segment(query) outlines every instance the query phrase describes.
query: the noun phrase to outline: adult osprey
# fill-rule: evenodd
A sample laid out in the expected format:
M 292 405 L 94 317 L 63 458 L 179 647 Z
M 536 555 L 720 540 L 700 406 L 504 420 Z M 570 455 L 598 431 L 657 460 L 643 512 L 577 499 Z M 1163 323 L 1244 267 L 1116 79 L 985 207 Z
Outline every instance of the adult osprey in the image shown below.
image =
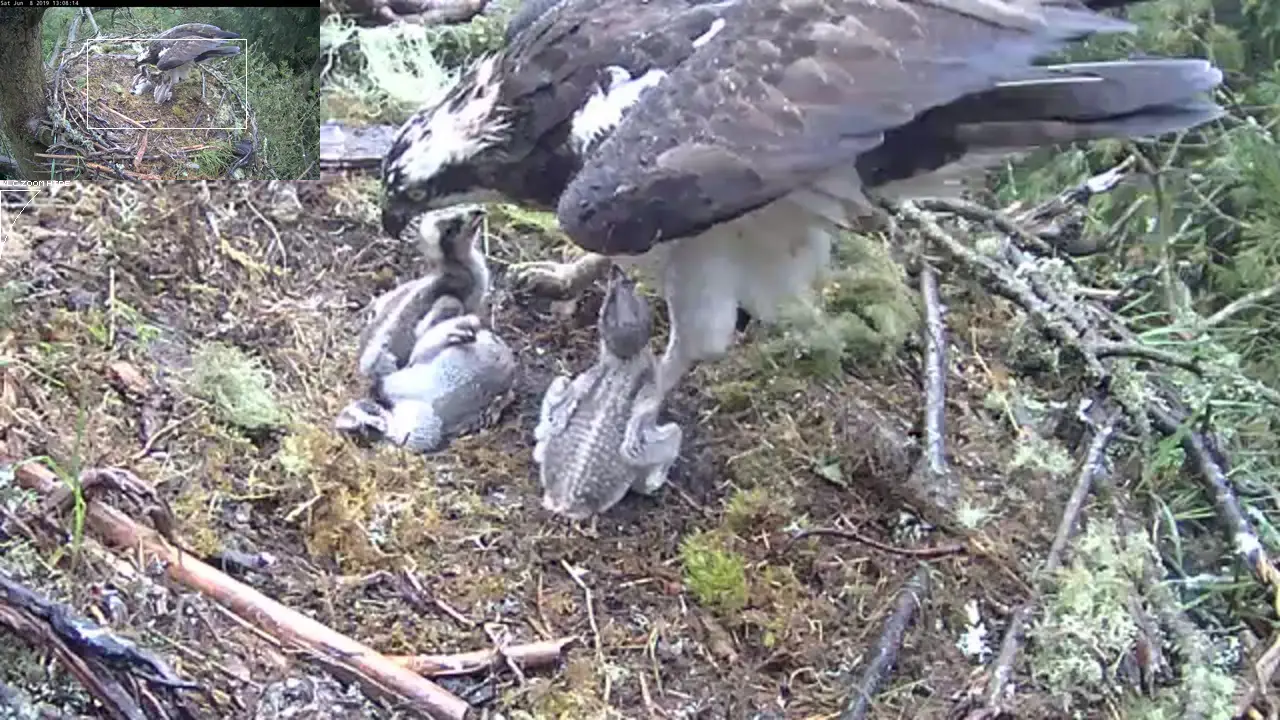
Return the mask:
M 664 396 L 696 362 L 720 357 L 732 343 L 738 309 L 770 322 L 786 299 L 806 296 L 827 264 L 832 237 L 870 211 L 862 188 L 897 197 L 939 194 L 942 178 L 989 165 L 1015 151 L 1075 140 L 1156 135 L 1197 126 L 1220 116 L 1223 109 L 1202 96 L 1220 84 L 1223 74 L 1203 59 L 1145 59 L 1043 66 L 1035 60 L 1099 33 L 1132 32 L 1134 25 L 1096 12 L 1132 0 L 645 0 L 561 0 L 513 34 L 502 52 L 476 61 L 440 101 L 417 112 L 400 128 L 382 167 L 387 198 L 381 223 L 394 236 L 416 212 L 459 202 L 501 198 L 556 211 L 562 230 L 590 254 L 571 264 L 534 263 L 521 270 L 525 279 L 559 292 L 580 290 L 614 262 L 647 266 L 667 300 L 671 331 L 656 381 Z
M 176 26 L 156 37 L 139 55 L 135 62 L 135 67 L 141 68 L 134 78 L 132 91 L 136 96 L 153 89 L 156 102 L 163 103 L 172 97 L 173 86 L 187 77 L 195 63 L 218 57 L 236 56 L 241 52 L 240 47 L 225 41 L 241 37 L 236 33 L 222 30 L 214 25 L 198 23 L 189 23 Z M 150 78 L 145 65 L 153 65 L 161 72 L 158 78 Z

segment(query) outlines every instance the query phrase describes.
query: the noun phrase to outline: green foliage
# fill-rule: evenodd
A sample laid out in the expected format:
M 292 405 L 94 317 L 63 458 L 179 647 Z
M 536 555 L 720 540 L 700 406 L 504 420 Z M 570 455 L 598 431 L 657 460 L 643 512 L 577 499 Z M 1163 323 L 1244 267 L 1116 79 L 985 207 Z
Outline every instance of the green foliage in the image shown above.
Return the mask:
M 743 557 L 725 547 L 724 540 L 716 533 L 703 531 L 687 537 L 681 544 L 680 555 L 686 584 L 701 605 L 722 613 L 732 613 L 742 609 L 747 603 L 747 584 Z
M 212 404 L 219 418 L 227 423 L 250 431 L 278 426 L 284 422 L 285 417 L 270 390 L 270 374 L 260 361 L 250 357 L 235 347 L 218 343 L 211 343 L 204 346 L 195 354 L 190 382 L 194 394 Z
M 222 175 L 236 158 L 231 143 L 223 141 L 215 143 L 191 156 L 190 160 L 199 167 L 195 170 L 203 175 Z
M 225 7 L 208 9 L 211 24 L 239 33 L 246 41 L 252 52 L 261 53 L 271 63 L 287 68 L 289 74 L 310 77 L 321 55 L 316 40 L 321 20 L 321 9 L 317 6 L 305 7 Z
M 1197 358 L 1209 370 L 1199 374 L 1160 365 L 1146 370 L 1126 360 L 1117 364 L 1126 379 L 1115 385 L 1132 390 L 1146 372 L 1175 389 L 1198 423 L 1209 420 L 1232 459 L 1229 477 L 1253 521 L 1265 530 L 1280 521 L 1273 499 L 1280 477 L 1280 293 L 1265 294 L 1280 282 L 1280 29 L 1280 0 L 1160 0 L 1132 5 L 1126 12 L 1141 28 L 1137 35 L 1100 38 L 1072 56 L 1115 58 L 1137 51 L 1159 56 L 1207 56 L 1224 68 L 1227 82 L 1216 99 L 1228 109 L 1227 117 L 1189 133 L 1135 142 L 1114 141 L 1040 151 L 1007 168 L 990 186 L 996 205 L 1031 205 L 1135 155 L 1139 170 L 1117 189 L 1091 201 L 1086 233 L 1112 239 L 1104 252 L 1080 261 L 1091 284 L 1125 293 L 1120 312 L 1142 343 Z M 1170 515 L 1164 530 L 1178 546 L 1201 533 L 1216 534 L 1217 530 L 1194 522 L 1212 515 L 1209 498 L 1189 483 L 1175 439 L 1157 444 L 1145 461 L 1143 490 Z M 1255 601 L 1238 598 L 1225 603 L 1210 590 L 1187 591 L 1229 625 L 1237 608 Z M 1212 560 L 1207 566 L 1182 568 L 1188 573 L 1218 570 Z
M 250 104 L 254 110 L 260 132 L 258 153 L 280 178 L 297 179 L 310 169 L 308 177 L 318 177 L 315 163 L 318 157 L 320 103 L 311 78 L 306 75 L 295 75 L 287 67 L 266 61 L 261 55 L 251 54 L 248 59 Z
M 414 111 L 437 98 L 469 62 L 501 46 L 505 24 L 504 15 L 482 15 L 465 24 L 430 27 L 405 23 L 368 28 L 359 27 L 349 20 L 331 15 L 321 25 L 320 46 L 325 58 L 325 118 L 357 123 L 380 122 L 399 123 Z

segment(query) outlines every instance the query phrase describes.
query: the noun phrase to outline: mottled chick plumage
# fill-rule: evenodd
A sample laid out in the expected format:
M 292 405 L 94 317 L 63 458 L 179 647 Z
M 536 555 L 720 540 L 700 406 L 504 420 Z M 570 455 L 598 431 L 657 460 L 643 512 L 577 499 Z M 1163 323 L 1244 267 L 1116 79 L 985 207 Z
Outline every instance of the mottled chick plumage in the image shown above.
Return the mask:
M 681 447 L 682 432 L 678 424 L 657 424 L 660 400 L 654 380 L 656 360 L 648 344 L 651 330 L 651 315 L 647 302 L 636 294 L 631 283 L 616 267 L 599 317 L 600 351 L 597 363 L 575 378 L 557 377 L 545 393 L 535 434 L 534 462 L 539 465 L 544 509 L 577 521 L 608 510 L 630 490 L 646 494 L 656 492 L 664 483 Z
M 508 392 L 514 383 L 516 364 L 511 348 L 490 330 L 484 329 L 477 313 L 488 294 L 489 274 L 482 255 L 475 242 L 484 212 L 477 208 L 452 208 L 416 217 L 399 239 L 415 243 L 425 259 L 427 274 L 398 286 L 375 301 L 369 323 L 361 334 L 357 369 L 372 381 L 368 396 L 350 403 L 335 420 L 336 429 L 362 443 L 385 440 L 420 453 L 443 451 L 454 438 L 482 427 L 496 399 Z

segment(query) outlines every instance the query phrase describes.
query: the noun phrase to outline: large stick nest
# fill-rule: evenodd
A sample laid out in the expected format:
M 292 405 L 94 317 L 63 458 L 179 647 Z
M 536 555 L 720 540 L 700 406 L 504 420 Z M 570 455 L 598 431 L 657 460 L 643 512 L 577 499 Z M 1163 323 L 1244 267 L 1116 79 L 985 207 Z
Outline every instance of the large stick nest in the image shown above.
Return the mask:
M 258 158 L 250 154 L 258 134 L 254 112 L 247 102 L 244 67 L 237 62 L 199 63 L 185 80 L 174 86 L 172 100 L 157 105 L 151 93 L 131 95 L 138 44 L 126 38 L 97 38 L 74 44 L 64 53 L 48 87 L 51 138 L 47 138 L 50 149 L 40 157 L 50 176 L 57 179 L 209 179 L 227 176 L 234 167 L 253 177 Z

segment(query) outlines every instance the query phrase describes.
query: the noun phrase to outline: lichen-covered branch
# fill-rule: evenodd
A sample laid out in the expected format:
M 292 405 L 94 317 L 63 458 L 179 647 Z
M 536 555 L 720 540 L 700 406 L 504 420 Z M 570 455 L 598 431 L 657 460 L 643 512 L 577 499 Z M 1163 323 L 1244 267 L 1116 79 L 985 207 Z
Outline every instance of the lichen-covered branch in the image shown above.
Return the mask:
M 1055 574 L 1061 565 L 1065 550 L 1085 501 L 1090 493 L 1095 477 L 1101 474 L 1104 468 L 1105 452 L 1115 430 L 1118 414 L 1112 414 L 1097 430 L 1088 450 L 1078 480 L 1066 505 L 1051 547 L 1033 585 L 1038 595 L 1042 589 L 1044 580 Z M 1025 628 L 1034 610 L 1037 597 L 1032 597 L 1017 607 L 1011 615 L 1001 643 L 1000 651 L 991 669 L 987 686 L 985 706 L 970 716 L 969 720 L 995 717 L 999 712 Z
M 925 307 L 925 360 L 924 364 L 925 384 L 925 431 L 926 443 L 923 458 L 931 475 L 939 477 L 947 474 L 944 427 L 945 417 L 947 364 L 946 347 L 946 334 L 936 272 L 928 263 L 923 263 L 920 274 L 920 288 Z

